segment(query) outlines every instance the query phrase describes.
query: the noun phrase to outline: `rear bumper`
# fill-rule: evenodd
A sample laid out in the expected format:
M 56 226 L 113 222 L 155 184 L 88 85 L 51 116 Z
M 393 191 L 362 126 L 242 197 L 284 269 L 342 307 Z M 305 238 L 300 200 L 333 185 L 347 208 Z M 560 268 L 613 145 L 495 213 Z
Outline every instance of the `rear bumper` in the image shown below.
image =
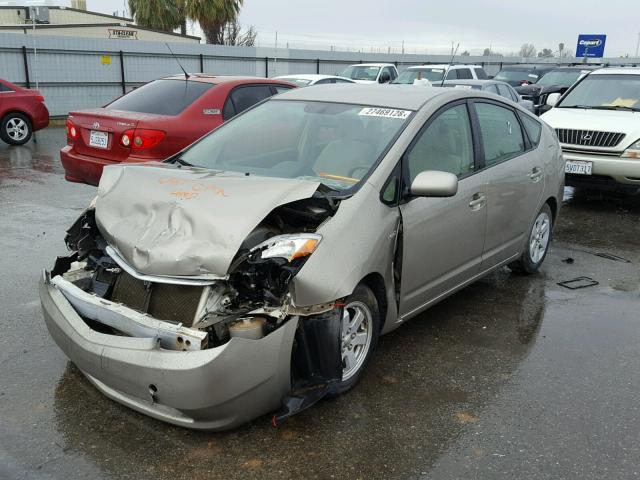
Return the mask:
M 71 182 L 82 183 L 97 186 L 101 177 L 103 168 L 108 165 L 113 165 L 126 162 L 129 163 L 136 163 L 152 161 L 152 159 L 142 159 L 133 157 L 129 157 L 122 161 L 115 161 L 79 154 L 73 150 L 73 146 L 67 145 L 61 149 L 60 154 L 61 162 L 65 170 L 65 179 Z
M 640 159 L 625 159 L 618 156 L 612 156 L 584 153 L 570 152 L 563 150 L 563 156 L 565 161 L 569 160 L 586 161 L 593 162 L 592 172 L 594 177 L 608 177 L 612 184 L 626 185 L 640 188 Z M 573 185 L 569 182 L 593 183 L 593 179 L 589 179 L 589 175 L 567 175 L 567 185 Z
M 291 387 L 290 374 L 291 352 L 299 317 L 293 317 L 281 327 L 260 340 L 233 339 L 219 347 L 195 351 L 160 350 L 154 338 L 136 338 L 103 334 L 91 329 L 76 312 L 58 288 L 51 284 L 45 272 L 40 284 L 40 296 L 46 325 L 55 342 L 93 384 L 108 397 L 142 413 L 163 421 L 188 428 L 210 430 L 222 430 L 234 427 L 278 408 Z

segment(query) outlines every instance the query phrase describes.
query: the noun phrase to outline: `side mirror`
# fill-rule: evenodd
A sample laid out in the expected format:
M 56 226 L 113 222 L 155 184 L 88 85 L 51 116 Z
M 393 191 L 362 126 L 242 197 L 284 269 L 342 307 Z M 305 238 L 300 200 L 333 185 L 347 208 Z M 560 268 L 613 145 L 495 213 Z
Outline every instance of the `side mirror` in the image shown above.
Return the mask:
M 384 83 L 388 83 L 391 79 L 390 74 L 386 72 L 382 74 L 381 74 L 379 78 L 379 83 L 383 84 Z
M 561 96 L 561 94 L 559 93 L 551 93 L 547 96 L 546 105 L 547 105 L 551 107 L 554 107 L 557 103 Z
M 410 187 L 410 193 L 415 196 L 424 197 L 451 197 L 456 195 L 458 188 L 458 180 L 457 176 L 449 172 L 437 171 L 423 171 L 416 176 Z

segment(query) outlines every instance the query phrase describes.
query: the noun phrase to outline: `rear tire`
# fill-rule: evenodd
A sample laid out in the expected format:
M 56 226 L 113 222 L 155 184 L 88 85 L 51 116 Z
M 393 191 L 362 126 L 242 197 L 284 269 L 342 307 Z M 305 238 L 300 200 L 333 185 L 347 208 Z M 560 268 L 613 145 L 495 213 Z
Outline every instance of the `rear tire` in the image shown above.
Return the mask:
M 344 309 L 341 332 L 342 348 L 343 376 L 341 382 L 336 385 L 333 394 L 343 394 L 355 386 L 359 380 L 377 344 L 380 328 L 380 317 L 378 303 L 374 294 L 367 286 L 361 284 L 357 286 L 352 295 L 347 298 Z
M 33 130 L 30 119 L 24 114 L 16 112 L 12 112 L 5 116 L 0 123 L 0 138 L 5 142 L 11 145 L 22 145 L 28 142 L 32 136 Z
M 536 216 L 527 236 L 527 240 L 520 258 L 509 265 L 512 271 L 527 274 L 531 274 L 537 271 L 545 260 L 551 240 L 553 224 L 553 217 L 550 206 L 546 202 Z

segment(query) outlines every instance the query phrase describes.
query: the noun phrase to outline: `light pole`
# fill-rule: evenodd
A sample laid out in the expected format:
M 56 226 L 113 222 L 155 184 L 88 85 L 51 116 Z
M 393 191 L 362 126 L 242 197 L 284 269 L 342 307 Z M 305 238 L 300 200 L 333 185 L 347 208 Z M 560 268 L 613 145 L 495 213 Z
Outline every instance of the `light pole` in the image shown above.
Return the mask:
M 635 55 L 636 59 L 639 55 L 640 45 L 640 31 L 638 34 L 638 39 L 636 47 Z

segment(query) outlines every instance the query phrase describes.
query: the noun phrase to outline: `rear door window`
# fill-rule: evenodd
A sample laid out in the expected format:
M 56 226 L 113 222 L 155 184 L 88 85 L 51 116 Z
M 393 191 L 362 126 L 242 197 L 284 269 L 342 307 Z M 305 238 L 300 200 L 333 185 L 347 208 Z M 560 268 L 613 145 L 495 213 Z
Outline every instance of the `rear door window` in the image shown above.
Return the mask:
M 515 101 L 512 95 L 510 90 L 506 85 L 498 84 L 497 86 L 500 96 L 504 97 L 510 100 Z
M 7 86 L 1 83 L 0 84 L 0 92 L 12 92 L 13 90 Z
M 458 75 L 458 70 L 454 69 L 452 69 L 448 71 L 446 78 L 448 80 L 454 80 L 459 78 Z
M 267 98 L 271 97 L 273 94 L 270 85 L 253 85 L 249 86 L 244 86 L 234 89 L 229 96 L 229 100 L 233 103 L 235 114 L 238 114 Z
M 499 93 L 496 84 L 490 84 L 486 87 L 485 91 L 499 95 Z
M 178 115 L 214 86 L 215 84 L 189 80 L 166 79 L 154 81 L 132 91 L 104 107 L 108 109 L 143 113 L 173 116 Z
M 461 68 L 456 70 L 457 71 L 458 79 L 473 79 L 472 71 L 468 68 Z
M 474 70 L 477 78 L 480 79 L 487 79 L 488 77 L 486 73 L 483 68 L 475 68 Z
M 485 103 L 477 102 L 475 105 L 483 143 L 485 156 L 485 163 L 487 167 L 500 163 L 523 153 L 525 150 L 523 133 L 518 120 L 514 111 L 509 108 L 504 107 L 491 103 Z

